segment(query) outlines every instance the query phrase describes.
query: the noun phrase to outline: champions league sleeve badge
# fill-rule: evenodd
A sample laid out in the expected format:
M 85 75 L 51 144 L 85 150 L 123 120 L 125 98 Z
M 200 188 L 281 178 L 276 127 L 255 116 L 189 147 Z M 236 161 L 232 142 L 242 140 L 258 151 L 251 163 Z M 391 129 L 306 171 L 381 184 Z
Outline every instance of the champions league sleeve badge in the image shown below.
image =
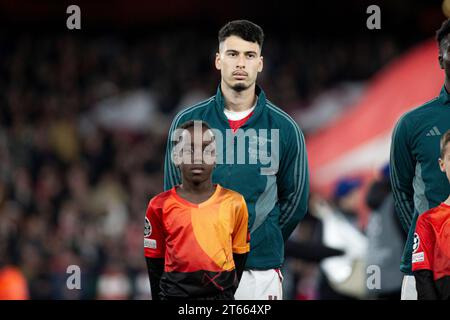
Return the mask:
M 420 243 L 420 239 L 418 234 L 416 233 L 414 233 L 413 248 L 413 253 L 415 253 L 419 247 Z
M 145 221 L 144 232 L 144 236 L 147 237 L 151 235 L 152 231 L 152 227 L 148 218 L 146 216 Z

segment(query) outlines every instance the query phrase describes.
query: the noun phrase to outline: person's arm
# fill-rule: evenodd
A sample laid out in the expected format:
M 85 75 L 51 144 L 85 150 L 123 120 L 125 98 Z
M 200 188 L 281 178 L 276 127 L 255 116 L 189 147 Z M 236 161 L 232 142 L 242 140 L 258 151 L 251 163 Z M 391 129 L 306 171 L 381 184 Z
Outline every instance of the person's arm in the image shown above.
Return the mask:
M 416 225 L 414 237 L 414 251 L 412 255 L 412 269 L 416 282 L 416 288 L 418 295 L 418 300 L 436 300 L 440 298 L 435 284 L 433 270 L 433 262 L 435 238 L 432 231 L 432 227 L 426 219 L 427 212 L 418 218 Z
M 416 282 L 416 288 L 418 296 L 418 300 L 438 300 L 439 296 L 434 280 L 433 276 L 433 272 L 430 270 L 418 270 L 413 272 Z
M 311 241 L 305 242 L 299 242 L 291 240 L 287 240 L 285 247 L 285 256 L 294 258 L 309 262 L 319 263 L 324 259 L 335 256 L 345 255 L 345 252 L 339 249 L 331 248 L 326 246 L 321 243 L 316 243 Z
M 150 258 L 146 257 L 146 261 L 147 267 L 150 283 L 151 288 L 152 300 L 160 300 L 160 282 L 162 275 L 164 271 L 164 266 L 165 260 L 162 258 Z
M 279 170 L 277 176 L 278 195 L 280 208 L 280 218 L 279 222 L 284 240 L 286 241 L 300 221 L 305 215 L 307 211 L 307 206 L 309 191 L 309 174 L 307 154 L 304 137 L 297 124 L 292 121 L 283 130 L 282 134 L 286 135 L 281 139 L 286 142 L 285 149 L 280 158 Z M 282 143 L 280 140 L 280 148 Z
M 398 122 L 393 132 L 390 155 L 390 163 L 391 173 L 390 177 L 395 205 L 398 216 L 405 232 L 408 233 L 409 230 L 412 224 L 414 212 L 414 204 L 413 200 L 414 194 L 413 183 L 413 179 L 415 175 L 415 164 L 416 162 L 411 152 L 407 122 L 405 121 L 405 117 L 402 117 Z
M 237 276 L 238 282 L 240 282 L 244 270 L 248 255 L 248 252 L 242 254 L 234 253 L 233 252 L 233 257 L 235 265 L 236 274 Z
M 164 271 L 165 241 L 164 232 L 160 215 L 160 209 L 154 206 L 154 198 L 149 202 L 146 213 L 144 232 L 144 254 L 147 266 L 151 288 L 152 298 L 154 300 L 160 300 L 160 281 Z
M 235 267 L 236 272 L 239 283 L 240 282 L 250 248 L 250 236 L 248 228 L 248 211 L 247 206 L 245 200 L 243 196 L 241 196 L 240 203 L 236 207 L 234 226 L 232 236 L 232 246 L 233 256 Z

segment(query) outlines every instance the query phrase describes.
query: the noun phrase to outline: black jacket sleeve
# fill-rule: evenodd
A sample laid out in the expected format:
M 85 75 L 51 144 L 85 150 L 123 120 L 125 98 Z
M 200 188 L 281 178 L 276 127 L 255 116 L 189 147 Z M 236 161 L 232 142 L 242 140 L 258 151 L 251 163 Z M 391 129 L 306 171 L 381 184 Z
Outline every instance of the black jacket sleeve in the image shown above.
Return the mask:
M 433 273 L 431 270 L 419 270 L 413 272 L 416 282 L 416 288 L 418 295 L 418 300 L 439 300 L 439 294 L 436 288 L 434 280 Z
M 242 254 L 233 253 L 233 257 L 235 265 L 236 272 L 237 274 L 238 282 L 240 282 L 245 265 L 247 259 L 248 253 Z
M 160 300 L 160 280 L 164 271 L 164 259 L 162 258 L 147 258 L 146 256 L 146 261 L 149 277 L 151 289 L 152 296 L 152 300 Z
M 287 240 L 285 247 L 285 256 L 294 258 L 310 262 L 320 263 L 324 259 L 330 257 L 343 255 L 345 251 L 328 247 L 320 243 L 308 242 L 299 242 L 291 240 Z

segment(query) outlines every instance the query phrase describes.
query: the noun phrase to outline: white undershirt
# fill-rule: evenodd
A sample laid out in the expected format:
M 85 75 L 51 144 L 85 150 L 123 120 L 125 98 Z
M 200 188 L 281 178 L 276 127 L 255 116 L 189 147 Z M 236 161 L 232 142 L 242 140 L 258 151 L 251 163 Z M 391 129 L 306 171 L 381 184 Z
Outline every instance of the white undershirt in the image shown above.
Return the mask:
M 249 115 L 255 109 L 258 99 L 258 97 L 256 97 L 256 99 L 255 103 L 252 108 L 242 111 L 232 111 L 225 108 L 224 107 L 224 112 L 228 120 L 237 121 L 243 119 Z

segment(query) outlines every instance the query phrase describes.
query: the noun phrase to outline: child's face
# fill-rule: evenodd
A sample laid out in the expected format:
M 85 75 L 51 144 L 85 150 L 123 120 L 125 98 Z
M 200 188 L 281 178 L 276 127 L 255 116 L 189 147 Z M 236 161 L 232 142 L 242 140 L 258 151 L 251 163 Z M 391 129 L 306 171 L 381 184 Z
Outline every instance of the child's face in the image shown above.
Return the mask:
M 206 128 L 203 129 L 196 132 L 193 127 L 183 131 L 182 140 L 183 145 L 182 154 L 182 160 L 180 166 L 179 165 L 182 174 L 183 180 L 195 183 L 200 183 L 210 179 L 215 165 L 215 148 L 214 137 L 212 131 Z
M 439 159 L 439 163 L 441 171 L 446 173 L 447 178 L 449 181 L 450 183 L 450 142 L 446 144 L 445 148 L 444 157 Z

